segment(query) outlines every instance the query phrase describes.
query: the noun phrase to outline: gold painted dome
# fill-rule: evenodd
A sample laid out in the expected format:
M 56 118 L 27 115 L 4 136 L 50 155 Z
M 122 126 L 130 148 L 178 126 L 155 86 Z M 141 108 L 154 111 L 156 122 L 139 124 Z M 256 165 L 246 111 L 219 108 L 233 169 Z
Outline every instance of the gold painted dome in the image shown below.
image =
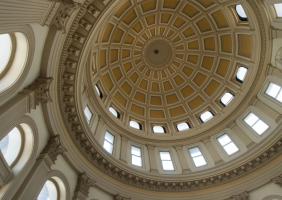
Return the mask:
M 185 122 L 192 128 L 202 126 L 201 114 L 207 111 L 217 118 L 224 118 L 234 107 L 227 109 L 227 105 L 222 104 L 221 99 L 226 92 L 233 96 L 230 105 L 239 103 L 247 89 L 242 82 L 235 76 L 240 66 L 250 68 L 249 73 L 255 73 L 257 69 L 251 69 L 255 62 L 254 46 L 255 33 L 248 29 L 248 22 L 240 23 L 232 5 L 227 10 L 224 5 L 212 0 L 193 0 L 189 1 L 173 0 L 158 0 L 135 1 L 125 1 L 115 6 L 109 14 L 103 19 L 98 27 L 92 49 L 92 58 L 93 82 L 103 93 L 103 103 L 106 110 L 110 107 L 115 108 L 123 124 L 128 126 L 129 120 L 134 120 L 141 124 L 143 130 L 148 134 L 152 133 L 152 128 L 155 124 L 165 128 L 165 132 L 172 134 L 177 131 L 177 124 Z

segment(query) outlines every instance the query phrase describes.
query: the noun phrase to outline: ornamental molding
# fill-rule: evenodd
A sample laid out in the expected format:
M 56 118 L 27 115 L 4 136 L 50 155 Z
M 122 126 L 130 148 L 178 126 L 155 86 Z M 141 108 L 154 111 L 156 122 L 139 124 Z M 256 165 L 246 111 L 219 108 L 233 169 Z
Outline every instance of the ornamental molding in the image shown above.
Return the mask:
M 65 121 L 65 125 L 73 141 L 80 149 L 85 156 L 99 170 L 115 179 L 127 184 L 143 189 L 155 191 L 175 192 L 186 191 L 192 191 L 214 186 L 220 184 L 225 183 L 252 172 L 256 169 L 264 165 L 282 153 L 282 138 L 255 158 L 243 164 L 228 171 L 195 180 L 181 181 L 171 181 L 159 180 L 139 175 L 115 164 L 101 152 L 97 144 L 89 140 L 88 136 L 83 127 L 83 120 L 79 114 L 78 107 L 76 104 L 76 98 L 75 94 L 76 82 L 75 77 L 78 70 L 78 64 L 84 47 L 93 27 L 94 27 L 98 19 L 105 9 L 110 3 L 100 0 L 95 1 L 87 1 L 81 6 L 73 23 L 68 33 L 61 56 L 60 65 L 59 69 L 61 70 L 58 82 L 59 84 L 59 96 L 61 112 Z M 262 33 L 262 48 L 260 65 L 264 65 L 265 59 L 265 49 L 266 36 Z M 262 16 L 258 14 L 258 19 L 259 25 L 263 33 L 265 32 Z M 257 5 L 254 4 L 255 9 Z
M 231 198 L 225 199 L 228 200 L 249 200 L 249 193 L 247 192 L 243 192 L 243 193 L 236 195 L 229 197 Z
M 114 198 L 114 200 L 131 200 L 131 198 L 124 197 L 118 194 L 119 195 L 115 195 Z
M 74 200 L 81 200 L 85 199 L 86 200 L 88 196 L 90 187 L 96 186 L 95 185 L 95 181 L 94 181 L 88 177 L 85 173 L 83 173 L 78 176 L 78 178 L 77 183 L 74 195 Z
M 37 106 L 41 103 L 45 104 L 49 102 L 52 102 L 52 99 L 50 95 L 50 86 L 53 80 L 53 78 L 49 77 L 39 77 L 30 85 L 22 91 L 23 94 L 27 94 L 31 96 L 30 102 L 31 108 L 35 108 Z
M 272 179 L 271 181 L 276 184 L 280 186 L 281 188 L 282 186 L 282 174 Z
M 66 150 L 62 145 L 59 135 L 54 135 L 56 136 L 53 136 L 49 139 L 47 144 L 41 153 L 39 157 L 39 159 L 46 159 L 47 164 L 50 166 L 55 163 L 56 160 L 59 155 L 63 155 Z

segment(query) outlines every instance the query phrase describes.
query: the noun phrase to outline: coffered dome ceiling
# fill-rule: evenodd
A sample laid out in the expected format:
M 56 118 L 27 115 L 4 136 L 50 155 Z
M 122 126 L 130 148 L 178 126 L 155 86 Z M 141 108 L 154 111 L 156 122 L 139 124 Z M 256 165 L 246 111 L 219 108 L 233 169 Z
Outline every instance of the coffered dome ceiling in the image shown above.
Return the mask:
M 253 67 L 259 55 L 254 43 L 257 36 L 254 29 L 250 29 L 248 22 L 240 22 L 235 10 L 235 6 L 213 0 L 193 0 L 189 1 L 171 0 L 148 0 L 146 1 L 125 1 L 112 9 L 106 17 L 104 17 L 96 31 L 95 41 L 92 50 L 92 72 L 93 87 L 96 83 L 103 93 L 103 105 L 106 111 L 110 105 L 120 112 L 120 117 L 123 124 L 128 126 L 128 122 L 133 119 L 140 123 L 145 133 L 150 134 L 152 130 L 152 126 L 156 124 L 165 127 L 167 133 L 173 134 L 176 130 L 176 124 L 185 122 L 195 129 L 203 125 L 199 118 L 200 114 L 208 110 L 218 118 L 223 119 L 235 109 L 235 104 L 239 104 L 249 87 L 235 79 L 239 66 L 245 66 L 250 69 L 245 82 L 250 81 L 249 73 L 255 75 L 257 68 Z M 228 109 L 219 102 L 225 92 L 230 92 L 235 97 Z

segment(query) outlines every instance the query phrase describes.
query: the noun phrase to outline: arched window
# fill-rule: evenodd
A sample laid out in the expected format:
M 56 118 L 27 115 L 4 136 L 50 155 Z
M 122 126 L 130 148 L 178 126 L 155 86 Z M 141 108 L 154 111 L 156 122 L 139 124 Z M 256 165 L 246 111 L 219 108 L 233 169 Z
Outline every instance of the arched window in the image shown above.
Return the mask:
M 3 156 L 5 160 L 9 166 L 12 166 L 18 158 L 22 147 L 22 134 L 18 127 L 14 127 L 0 142 L 0 149 Z
M 157 125 L 153 126 L 153 131 L 154 133 L 163 134 L 165 133 L 165 128 L 162 126 Z
M 190 127 L 188 123 L 184 122 L 180 123 L 178 123 L 177 126 L 177 130 L 180 131 L 184 131 L 190 129 Z
M 115 108 L 111 107 L 109 107 L 109 112 L 116 118 L 120 118 L 120 114 Z
M 234 95 L 229 92 L 227 92 L 222 96 L 220 101 L 223 106 L 227 106 L 234 98 Z
M 51 180 L 47 180 L 43 186 L 37 198 L 37 200 L 57 200 L 59 195 L 58 194 L 58 190 L 55 182 Z
M 136 129 L 141 130 L 142 128 L 141 124 L 135 121 L 136 120 L 132 120 L 129 122 L 129 126 Z
M 30 126 L 24 123 L 21 123 L 21 124 L 15 127 L 7 133 L 7 135 L 0 140 L 0 151 L 7 164 L 14 172 L 18 172 L 24 167 L 26 163 L 29 159 L 32 153 L 34 144 L 34 137 L 33 132 Z
M 23 33 L 15 32 L 16 33 L 7 34 L 9 33 L 4 34 L 0 34 L 0 92 L 2 92 L 7 89 L 9 88 L 18 80 L 22 73 L 26 64 L 27 59 L 28 55 L 28 50 L 29 48 L 27 39 Z
M 7 68 L 8 63 L 10 60 L 12 53 L 12 39 L 10 35 L 8 34 L 0 34 L 0 67 L 0 77 L 3 76 L 3 75 Z
M 238 16 L 241 21 L 247 21 L 248 19 L 244 9 L 241 4 L 239 4 L 235 6 L 235 9 Z
M 64 200 L 69 199 L 69 187 L 64 177 L 63 178 L 61 174 L 59 177 L 56 175 L 51 177 L 44 183 L 37 197 L 37 200 Z M 62 178 L 64 179 L 61 179 Z
M 236 80 L 242 83 L 243 83 L 247 74 L 248 69 L 246 67 L 240 66 L 237 71 L 236 76 Z
M 200 116 L 200 120 L 203 122 L 201 123 L 205 123 L 210 120 L 214 117 L 213 113 L 209 111 L 207 111 L 203 112 Z

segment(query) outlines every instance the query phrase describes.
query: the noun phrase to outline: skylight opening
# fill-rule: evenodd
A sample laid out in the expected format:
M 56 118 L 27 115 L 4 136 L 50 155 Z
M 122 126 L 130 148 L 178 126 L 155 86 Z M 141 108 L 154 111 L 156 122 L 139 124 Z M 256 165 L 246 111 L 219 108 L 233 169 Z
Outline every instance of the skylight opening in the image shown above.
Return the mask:
M 87 105 L 84 109 L 84 115 L 88 123 L 89 124 L 93 115 L 89 107 Z
M 273 98 L 281 103 L 282 103 L 282 87 L 276 84 L 271 82 L 271 84 L 270 82 L 265 93 L 269 96 Z
M 12 52 L 12 42 L 11 38 L 9 34 L 0 34 L 0 56 L 0 74 L 4 71 L 10 59 Z
M 239 67 L 236 74 L 236 80 L 242 83 L 243 83 L 246 77 L 248 69 L 245 67 Z
M 107 152 L 111 154 L 113 153 L 114 137 L 112 134 L 107 131 L 105 134 L 104 139 L 103 147 Z
M 191 156 L 196 167 L 199 167 L 207 165 L 207 163 L 199 148 L 198 147 L 194 147 L 194 148 L 189 149 L 190 155 Z
M 168 171 L 173 171 L 174 169 L 173 163 L 171 157 L 170 152 L 166 151 L 162 151 L 161 153 L 160 151 L 160 157 L 162 164 L 162 166 L 163 170 Z
M 274 3 L 275 12 L 276 10 L 277 17 L 282 17 L 282 3 L 277 3 L 275 5 Z
M 102 93 L 98 85 L 96 84 L 94 87 L 97 95 L 101 98 L 103 97 Z
M 131 146 L 131 159 L 132 157 L 131 161 L 132 165 L 139 166 L 137 167 L 142 167 L 142 155 L 141 148 L 135 146 Z
M 163 134 L 165 133 L 165 128 L 162 126 L 157 125 L 153 126 L 153 131 L 154 133 Z
M 183 122 L 178 124 L 177 125 L 177 130 L 179 131 L 183 131 L 191 129 L 190 128 L 189 124 L 185 122 Z
M 210 111 L 206 111 L 200 115 L 200 118 L 203 123 L 205 123 L 212 119 L 214 116 Z
M 141 124 L 133 120 L 132 119 L 129 123 L 129 126 L 135 129 L 141 130 L 142 128 Z
M 245 119 L 244 118 L 245 123 L 251 127 L 258 135 L 262 135 L 269 127 L 270 126 L 263 121 L 256 115 L 253 113 L 249 113 Z
M 237 4 L 239 5 L 236 5 L 235 9 L 238 16 L 241 21 L 247 21 L 248 19 L 245 11 L 241 4 Z
M 234 99 L 234 95 L 228 92 L 226 92 L 221 98 L 220 102 L 225 106 L 226 106 Z
M 112 115 L 116 118 L 119 118 L 120 116 L 119 112 L 115 109 L 113 107 L 109 107 L 109 110 Z
M 239 151 L 239 149 L 236 145 L 227 134 L 225 134 L 217 138 L 218 141 L 221 145 L 225 151 L 228 155 L 231 155 Z

